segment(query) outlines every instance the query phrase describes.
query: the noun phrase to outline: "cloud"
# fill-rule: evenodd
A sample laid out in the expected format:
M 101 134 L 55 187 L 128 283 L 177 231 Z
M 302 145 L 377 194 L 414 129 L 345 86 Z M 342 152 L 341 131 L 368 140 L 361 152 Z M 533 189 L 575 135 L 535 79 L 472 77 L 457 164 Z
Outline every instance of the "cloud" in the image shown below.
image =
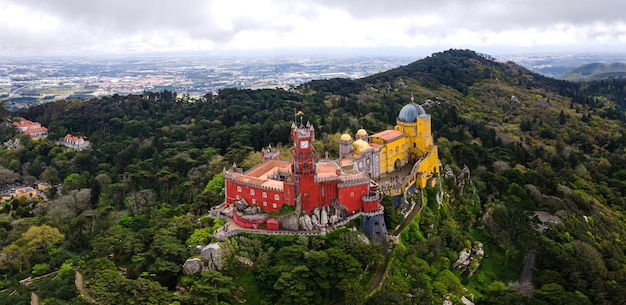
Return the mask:
M 0 0 L 0 54 L 96 52 L 100 53 L 157 51 L 271 49 L 329 47 L 419 47 L 423 46 L 452 47 L 493 46 L 501 45 L 524 46 L 594 44 L 623 45 L 626 41 L 626 19 L 623 14 L 626 4 L 610 0 L 601 0 L 572 3 L 564 0 L 543 1 L 449 0 L 432 1 L 386 0 L 193 0 L 182 1 L 162 0 L 54 0 Z

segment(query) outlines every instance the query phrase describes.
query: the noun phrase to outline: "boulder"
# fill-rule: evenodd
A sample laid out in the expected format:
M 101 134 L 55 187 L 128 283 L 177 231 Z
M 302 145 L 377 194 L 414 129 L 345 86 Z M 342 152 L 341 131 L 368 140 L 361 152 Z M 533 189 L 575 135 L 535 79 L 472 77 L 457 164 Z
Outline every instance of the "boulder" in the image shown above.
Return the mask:
M 203 264 L 201 259 L 199 258 L 192 258 L 194 259 L 189 259 L 184 263 L 183 268 L 183 273 L 188 275 L 198 273 L 202 271 L 203 269 Z
M 219 243 L 211 243 L 203 248 L 201 251 L 201 257 L 204 261 L 208 263 L 210 268 L 214 266 L 214 268 L 221 271 L 223 267 L 223 262 L 222 251 L 220 247 Z
M 321 214 L 320 220 L 320 224 L 323 226 L 326 226 L 328 223 L 328 215 L 326 209 L 322 209 Z

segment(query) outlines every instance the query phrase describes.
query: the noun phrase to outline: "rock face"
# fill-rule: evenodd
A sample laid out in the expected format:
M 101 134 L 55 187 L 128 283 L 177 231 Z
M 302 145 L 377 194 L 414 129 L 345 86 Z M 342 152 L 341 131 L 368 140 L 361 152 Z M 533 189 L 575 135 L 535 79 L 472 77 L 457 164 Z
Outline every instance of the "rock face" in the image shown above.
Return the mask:
M 310 231 L 313 229 L 313 224 L 310 216 L 306 214 L 303 214 L 299 219 L 300 226 L 303 230 Z
M 224 251 L 219 243 L 212 243 L 202 248 L 200 258 L 192 258 L 187 260 L 183 265 L 183 274 L 192 274 L 210 270 L 217 270 L 222 271 L 224 263 Z
M 294 213 L 292 214 L 285 215 L 283 216 L 279 216 L 278 218 L 280 225 L 281 228 L 287 230 L 291 230 L 295 231 L 299 229 L 299 222 L 298 215 Z
M 192 258 L 194 259 L 189 259 L 184 263 L 183 268 L 183 273 L 188 275 L 201 272 L 203 269 L 203 263 L 201 259 L 199 258 Z
M 208 266 L 208 269 L 213 270 L 217 269 L 221 271 L 223 268 L 223 263 L 222 252 L 219 243 L 213 243 L 204 247 L 201 251 L 201 256 L 202 260 L 206 262 Z

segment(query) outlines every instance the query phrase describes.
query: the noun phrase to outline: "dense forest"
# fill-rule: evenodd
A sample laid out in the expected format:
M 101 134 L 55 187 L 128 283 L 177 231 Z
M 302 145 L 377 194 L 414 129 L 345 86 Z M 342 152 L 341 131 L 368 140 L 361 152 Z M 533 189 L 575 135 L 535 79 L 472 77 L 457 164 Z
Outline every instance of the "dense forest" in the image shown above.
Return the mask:
M 488 56 L 465 50 L 448 50 L 390 71 L 358 80 L 336 79 L 307 82 L 293 89 L 225 90 L 196 99 L 166 91 L 94 99 L 51 102 L 11 114 L 1 107 L 0 142 L 19 138 L 20 148 L 0 147 L 0 188 L 43 182 L 56 186 L 46 190 L 47 200 L 22 197 L 0 204 L 0 298 L 7 304 L 30 304 L 34 292 L 43 304 L 339 304 L 461 304 L 462 297 L 480 304 L 626 304 L 626 242 L 626 178 L 625 81 L 617 79 L 578 83 L 549 79 L 510 62 L 501 64 Z M 316 127 L 318 156 L 338 157 L 339 134 L 363 128 L 373 133 L 393 126 L 400 109 L 414 97 L 432 116 L 432 128 L 442 164 L 441 184 L 423 191 L 420 214 L 401 232 L 396 245 L 363 242 L 359 232 L 347 228 L 322 236 L 285 236 L 239 235 L 223 241 L 226 254 L 223 268 L 186 276 L 181 269 L 186 259 L 199 255 L 197 246 L 216 241 L 211 233 L 221 223 L 206 216 L 209 208 L 224 201 L 222 169 L 235 165 L 247 169 L 261 161 L 259 150 L 268 145 L 289 147 L 289 129 L 297 110 Z M 48 138 L 34 141 L 10 126 L 21 117 L 40 122 L 49 129 Z M 93 147 L 79 152 L 54 143 L 67 133 L 87 136 Z M 390 232 L 402 221 L 402 214 L 385 198 L 385 219 Z M 380 287 L 370 287 L 374 273 L 386 261 L 386 276 Z M 534 257 L 530 284 L 519 279 L 526 260 Z M 464 253 L 472 253 L 470 264 L 458 264 Z M 18 283 L 29 276 L 35 279 L 29 286 Z M 360 227 L 358 219 L 347 227 Z

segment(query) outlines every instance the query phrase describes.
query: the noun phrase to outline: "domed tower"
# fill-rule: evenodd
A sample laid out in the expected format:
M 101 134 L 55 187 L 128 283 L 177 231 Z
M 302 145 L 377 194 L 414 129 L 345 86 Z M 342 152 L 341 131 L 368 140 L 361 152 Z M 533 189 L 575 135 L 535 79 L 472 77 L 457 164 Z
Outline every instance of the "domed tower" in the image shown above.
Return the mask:
M 433 141 L 431 131 L 431 119 L 430 115 L 426 113 L 422 106 L 415 103 L 413 97 L 411 103 L 404 106 L 400 111 L 397 120 L 396 130 L 403 132 L 408 136 L 409 142 L 410 162 L 414 162 L 425 154 L 433 144 Z
M 369 136 L 366 130 L 362 128 L 358 130 L 356 134 L 356 139 L 359 140 L 364 140 L 365 142 L 369 142 Z
M 358 139 L 352 143 L 352 149 L 354 153 L 359 155 L 363 153 L 365 151 L 370 148 L 370 146 L 367 142 L 362 139 Z
M 340 138 L 340 149 L 339 153 L 340 155 L 340 159 L 341 159 L 352 154 L 352 137 L 348 134 L 342 134 Z

